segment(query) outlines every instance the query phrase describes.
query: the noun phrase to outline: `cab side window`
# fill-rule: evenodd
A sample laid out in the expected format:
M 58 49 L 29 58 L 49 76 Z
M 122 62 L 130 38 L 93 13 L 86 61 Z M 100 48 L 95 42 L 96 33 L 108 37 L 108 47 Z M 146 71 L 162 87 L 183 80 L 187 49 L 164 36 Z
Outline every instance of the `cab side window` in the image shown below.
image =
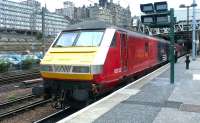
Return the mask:
M 112 40 L 110 47 L 116 47 L 116 33 L 115 33 Z

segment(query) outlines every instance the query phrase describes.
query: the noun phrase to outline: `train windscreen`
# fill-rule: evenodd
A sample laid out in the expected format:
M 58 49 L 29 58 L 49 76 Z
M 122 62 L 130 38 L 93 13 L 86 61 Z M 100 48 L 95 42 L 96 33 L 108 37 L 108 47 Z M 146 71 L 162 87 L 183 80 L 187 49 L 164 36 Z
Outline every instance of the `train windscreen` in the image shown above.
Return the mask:
M 81 29 L 81 31 L 65 32 L 61 33 L 61 34 L 57 40 L 54 44 L 53 47 L 98 47 L 100 45 L 104 32 L 103 30 L 88 30 L 82 31 Z

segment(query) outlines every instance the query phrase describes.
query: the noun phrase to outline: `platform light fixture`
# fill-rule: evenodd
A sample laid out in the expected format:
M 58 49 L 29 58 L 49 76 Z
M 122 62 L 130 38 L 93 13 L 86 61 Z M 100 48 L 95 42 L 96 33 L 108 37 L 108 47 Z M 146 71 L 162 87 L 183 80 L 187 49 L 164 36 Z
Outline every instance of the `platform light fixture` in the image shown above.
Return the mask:
M 195 36 L 196 38 L 195 34 L 196 36 L 195 27 L 195 23 L 194 25 L 195 21 L 195 8 L 197 5 L 195 1 L 195 0 L 192 1 L 194 2 L 190 5 L 181 4 L 179 7 L 182 8 L 187 8 L 187 32 L 189 32 L 189 8 L 192 7 L 193 7 L 193 13 L 192 26 L 193 24 L 192 29 L 193 27 L 192 32 L 192 58 L 194 61 L 196 56 L 194 55 L 196 54 L 195 47 L 196 47 L 195 44 L 196 46 L 195 41 Z M 188 51 L 189 53 L 189 48 L 187 49 Z
M 149 4 L 140 4 L 140 8 L 142 12 L 147 13 L 153 13 L 154 11 L 154 7 L 152 3 L 147 3 Z

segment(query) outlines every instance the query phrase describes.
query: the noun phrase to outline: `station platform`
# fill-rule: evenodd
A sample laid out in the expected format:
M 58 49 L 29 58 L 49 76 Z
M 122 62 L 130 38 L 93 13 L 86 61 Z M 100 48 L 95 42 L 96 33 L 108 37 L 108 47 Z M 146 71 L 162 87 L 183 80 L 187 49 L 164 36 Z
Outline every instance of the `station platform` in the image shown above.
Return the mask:
M 157 70 L 128 85 L 125 87 L 115 92 L 101 100 L 92 104 L 76 113 L 58 122 L 59 123 L 200 123 L 200 57 L 198 57 L 195 62 L 191 60 L 190 65 L 190 69 L 188 70 L 185 69 L 185 57 L 181 57 L 175 65 L 175 83 L 170 85 L 170 69 L 169 64 L 164 66 Z

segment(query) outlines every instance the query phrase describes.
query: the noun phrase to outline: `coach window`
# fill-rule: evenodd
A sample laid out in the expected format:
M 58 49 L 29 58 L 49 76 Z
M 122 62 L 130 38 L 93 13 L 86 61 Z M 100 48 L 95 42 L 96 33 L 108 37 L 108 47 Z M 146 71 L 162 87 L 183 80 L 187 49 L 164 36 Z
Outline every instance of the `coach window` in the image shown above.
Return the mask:
M 116 33 L 115 33 L 112 40 L 110 47 L 116 47 Z

